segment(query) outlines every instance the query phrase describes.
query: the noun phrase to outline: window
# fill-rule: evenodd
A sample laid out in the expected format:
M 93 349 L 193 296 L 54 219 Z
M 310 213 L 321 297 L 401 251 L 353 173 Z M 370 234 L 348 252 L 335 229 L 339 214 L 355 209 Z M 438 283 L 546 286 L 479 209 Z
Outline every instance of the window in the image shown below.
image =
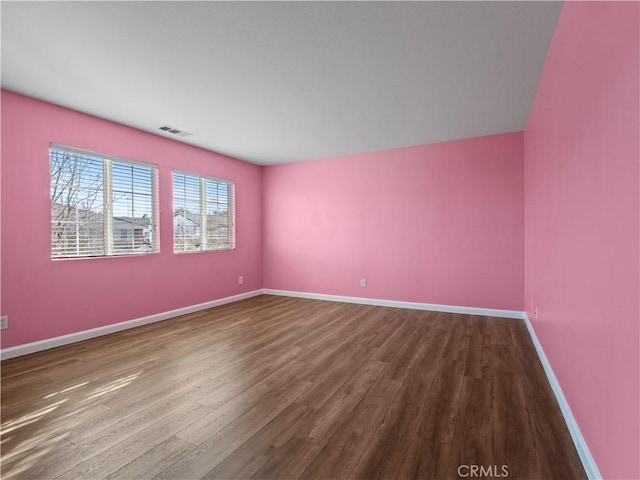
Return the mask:
M 89 257 L 158 252 L 158 242 L 156 230 L 157 209 L 156 205 L 157 169 L 154 165 L 130 161 L 71 148 L 52 145 L 50 151 L 52 244 L 52 258 Z
M 189 252 L 219 250 L 229 250 L 235 248 L 234 188 L 234 182 L 179 172 L 174 172 L 173 180 L 174 252 Z
M 124 228 L 117 231 L 118 232 L 119 240 L 122 241 L 129 241 L 132 239 L 133 235 L 133 229 Z

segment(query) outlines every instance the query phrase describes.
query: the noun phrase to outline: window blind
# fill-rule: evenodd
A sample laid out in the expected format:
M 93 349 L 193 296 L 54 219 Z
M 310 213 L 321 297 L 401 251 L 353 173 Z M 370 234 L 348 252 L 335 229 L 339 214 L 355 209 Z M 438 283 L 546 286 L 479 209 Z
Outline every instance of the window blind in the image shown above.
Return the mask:
M 154 165 L 137 162 L 61 146 L 52 145 L 50 149 L 52 258 L 103 256 L 158 252 L 157 223 L 157 169 Z
M 235 248 L 235 238 L 234 185 L 231 181 L 212 178 L 181 172 L 174 172 L 173 181 L 174 229 L 174 252 L 188 252 L 218 250 L 227 250 Z

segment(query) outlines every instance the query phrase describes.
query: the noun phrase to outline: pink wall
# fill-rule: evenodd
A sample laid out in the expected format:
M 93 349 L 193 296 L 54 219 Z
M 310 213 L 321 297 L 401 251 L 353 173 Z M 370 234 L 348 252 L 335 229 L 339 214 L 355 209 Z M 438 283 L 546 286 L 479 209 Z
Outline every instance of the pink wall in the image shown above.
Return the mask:
M 265 288 L 475 307 L 523 310 L 523 136 L 520 132 L 275 166 L 265 168 L 263 196 Z M 360 278 L 367 278 L 368 286 L 360 289 Z
M 261 189 L 261 167 L 253 165 L 73 111 L 8 92 L 2 90 L 2 220 L 2 314 L 9 315 L 10 328 L 2 333 L 3 348 L 124 321 L 262 288 Z M 159 168 L 161 254 L 143 256 L 61 260 L 50 260 L 50 223 L 48 147 L 51 142 L 157 164 Z M 173 168 L 231 179 L 236 182 L 237 222 L 237 247 L 235 251 L 176 255 L 172 253 L 172 173 Z M 238 285 L 238 275 L 244 275 L 244 285 Z
M 528 314 L 601 473 L 607 478 L 639 479 L 639 379 L 640 375 L 639 338 L 640 309 L 639 248 L 640 181 L 639 118 L 639 34 L 640 4 L 636 2 L 567 2 L 563 8 L 525 131 L 525 303 Z M 537 319 L 532 311 L 538 307 Z

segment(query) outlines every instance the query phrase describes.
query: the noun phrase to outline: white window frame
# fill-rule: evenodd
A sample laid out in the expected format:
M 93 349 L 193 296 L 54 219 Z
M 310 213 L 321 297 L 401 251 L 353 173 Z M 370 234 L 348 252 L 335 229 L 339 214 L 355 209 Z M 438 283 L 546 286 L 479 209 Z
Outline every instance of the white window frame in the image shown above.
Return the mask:
M 197 249 L 189 250 L 184 249 L 176 250 L 176 241 L 175 230 L 173 233 L 173 253 L 178 254 L 231 251 L 236 249 L 236 225 L 235 202 L 235 182 L 229 179 L 225 179 L 179 170 L 173 170 L 172 187 L 175 190 L 175 180 L 176 175 L 186 176 L 198 180 L 199 188 L 199 218 L 200 222 L 199 235 L 199 246 Z M 213 182 L 226 185 L 228 190 L 227 196 L 228 222 L 228 246 L 221 248 L 207 248 L 207 219 L 206 206 L 207 202 L 206 193 L 206 188 L 207 182 Z M 177 207 L 175 203 L 175 191 L 172 196 L 173 210 L 175 213 Z
M 119 257 L 123 256 L 156 254 L 160 252 L 160 245 L 158 231 L 158 170 L 157 165 L 151 163 L 138 161 L 71 147 L 51 143 L 49 150 L 49 165 L 51 169 L 51 156 L 53 151 L 91 157 L 102 160 L 103 181 L 102 185 L 103 193 L 103 208 L 104 250 L 103 254 L 88 254 L 80 253 L 78 248 L 76 254 L 53 255 L 53 237 L 51 241 L 51 259 L 56 260 L 86 258 Z M 149 169 L 151 173 L 151 205 L 152 213 L 151 218 L 152 236 L 151 241 L 152 249 L 146 252 L 119 250 L 114 249 L 113 212 L 113 183 L 112 166 L 114 162 L 125 165 L 133 165 Z M 53 179 L 50 177 L 49 188 L 51 188 Z M 51 230 L 53 234 L 53 217 L 52 219 Z

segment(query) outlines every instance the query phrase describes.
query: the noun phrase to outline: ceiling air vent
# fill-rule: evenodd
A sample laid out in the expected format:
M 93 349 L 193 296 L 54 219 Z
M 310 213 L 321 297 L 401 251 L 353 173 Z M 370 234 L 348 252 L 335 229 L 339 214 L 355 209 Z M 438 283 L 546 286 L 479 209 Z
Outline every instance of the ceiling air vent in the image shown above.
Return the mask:
M 180 130 L 176 128 L 169 126 L 166 125 L 159 128 L 160 130 L 182 137 L 191 136 L 192 134 L 188 132 Z

